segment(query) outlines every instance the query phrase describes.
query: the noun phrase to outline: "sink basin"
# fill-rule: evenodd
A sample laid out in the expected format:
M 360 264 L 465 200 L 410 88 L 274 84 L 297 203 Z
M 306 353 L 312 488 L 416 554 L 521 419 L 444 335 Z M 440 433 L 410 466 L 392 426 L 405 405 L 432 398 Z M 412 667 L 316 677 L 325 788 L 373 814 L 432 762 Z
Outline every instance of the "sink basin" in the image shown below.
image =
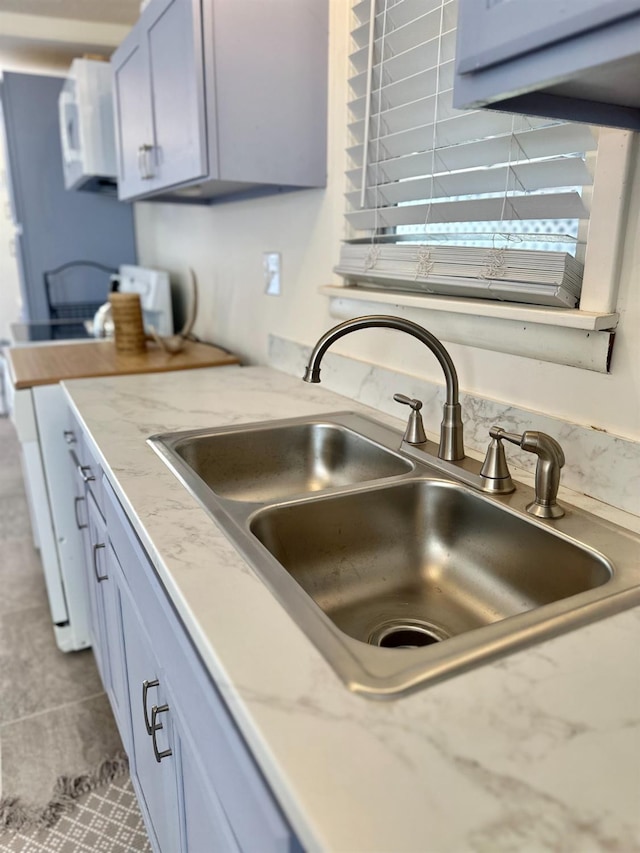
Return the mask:
M 248 502 L 261 502 L 404 474 L 415 467 L 410 461 L 343 425 L 319 421 L 288 423 L 282 425 L 247 427 L 225 431 L 200 431 L 163 436 L 161 440 L 214 494 L 233 500 Z
M 252 518 L 251 531 L 340 630 L 357 640 L 391 648 L 423 647 L 600 586 L 612 578 L 612 568 L 604 558 L 510 513 L 457 484 L 431 480 L 415 480 L 370 491 L 266 509 Z
M 444 678 L 640 603 L 640 537 L 564 502 L 565 517 L 550 520 L 534 518 L 526 512 L 534 491 L 521 483 L 510 495 L 487 494 L 469 487 L 480 464 L 470 458 L 455 464 L 401 445 L 401 434 L 364 416 L 343 412 L 322 416 L 225 428 L 165 434 L 149 438 L 150 445 L 198 499 L 349 688 L 371 698 L 394 698 Z

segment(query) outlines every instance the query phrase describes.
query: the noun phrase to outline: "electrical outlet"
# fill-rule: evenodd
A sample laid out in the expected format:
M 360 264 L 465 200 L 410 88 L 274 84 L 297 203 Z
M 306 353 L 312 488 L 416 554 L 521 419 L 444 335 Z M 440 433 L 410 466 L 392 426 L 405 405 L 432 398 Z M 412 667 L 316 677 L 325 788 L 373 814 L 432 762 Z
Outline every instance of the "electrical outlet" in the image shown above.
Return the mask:
M 263 253 L 263 265 L 265 284 L 265 293 L 269 295 L 279 296 L 281 292 L 281 255 L 277 252 Z

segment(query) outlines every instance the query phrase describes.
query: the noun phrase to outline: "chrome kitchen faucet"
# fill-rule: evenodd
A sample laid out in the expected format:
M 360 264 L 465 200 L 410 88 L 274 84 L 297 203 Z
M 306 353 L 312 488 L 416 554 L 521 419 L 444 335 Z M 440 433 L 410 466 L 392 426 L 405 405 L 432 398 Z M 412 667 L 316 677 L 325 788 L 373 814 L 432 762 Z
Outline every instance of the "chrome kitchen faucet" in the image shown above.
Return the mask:
M 446 383 L 446 400 L 443 410 L 438 457 L 447 461 L 455 461 L 464 459 L 463 430 L 459 400 L 458 381 L 456 369 L 448 352 L 441 342 L 430 332 L 414 322 L 397 317 L 381 315 L 369 315 L 344 322 L 331 329 L 318 340 L 311 354 L 304 376 L 304 381 L 312 383 L 320 383 L 320 363 L 328 348 L 338 339 L 354 331 L 367 328 L 389 328 L 404 332 L 420 340 L 436 357 L 444 372 Z M 416 407 L 412 406 L 411 418 L 415 417 Z M 397 401 L 405 403 L 405 399 Z
M 385 315 L 368 315 L 343 322 L 326 332 L 318 341 L 312 351 L 303 378 L 305 382 L 320 383 L 320 364 L 325 353 L 336 340 L 358 329 L 373 328 L 388 328 L 402 331 L 420 340 L 435 355 L 443 370 L 446 382 L 446 401 L 444 405 L 438 451 L 439 465 L 459 480 L 481 491 L 507 495 L 515 490 L 507 465 L 502 440 L 508 441 L 538 456 L 535 479 L 535 500 L 526 507 L 527 512 L 540 518 L 551 519 L 563 517 L 564 511 L 556 502 L 561 470 L 565 462 L 564 453 L 556 440 L 542 432 L 528 430 L 521 435 L 509 433 L 497 425 L 490 429 L 491 441 L 482 466 L 465 457 L 457 372 L 447 349 L 432 333 L 412 321 Z M 421 416 L 422 401 L 395 393 L 394 400 L 410 407 L 410 417 L 402 440 L 403 448 L 410 456 L 424 460 L 426 439 Z

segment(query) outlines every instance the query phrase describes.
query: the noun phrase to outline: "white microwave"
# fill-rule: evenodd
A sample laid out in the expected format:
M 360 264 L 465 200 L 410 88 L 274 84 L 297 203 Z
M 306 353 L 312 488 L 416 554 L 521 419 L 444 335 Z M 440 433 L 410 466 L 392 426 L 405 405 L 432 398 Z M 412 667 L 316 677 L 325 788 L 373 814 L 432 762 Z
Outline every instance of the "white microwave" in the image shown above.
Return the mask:
M 114 193 L 117 187 L 115 132 L 113 109 L 111 67 L 108 62 L 85 59 L 75 59 L 72 63 L 69 72 L 61 90 L 58 103 L 64 180 L 66 189 L 80 189 Z

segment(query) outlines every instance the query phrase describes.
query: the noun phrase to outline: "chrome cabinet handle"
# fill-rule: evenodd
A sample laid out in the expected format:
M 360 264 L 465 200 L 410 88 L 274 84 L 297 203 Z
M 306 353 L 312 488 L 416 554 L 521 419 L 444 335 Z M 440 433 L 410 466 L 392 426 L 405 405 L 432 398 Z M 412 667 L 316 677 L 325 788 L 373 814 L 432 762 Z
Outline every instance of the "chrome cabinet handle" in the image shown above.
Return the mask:
M 156 739 L 156 732 L 163 728 L 162 723 L 157 723 L 157 714 L 169 711 L 169 705 L 165 704 L 159 707 L 154 705 L 152 708 L 152 714 L 151 725 L 152 731 L 151 735 L 154 754 L 156 760 L 159 764 L 163 758 L 168 757 L 172 755 L 172 749 L 170 748 L 159 752 Z
M 141 144 L 138 149 L 138 166 L 140 174 L 142 180 L 148 180 L 153 178 L 154 174 L 151 165 L 150 157 L 149 156 L 153 149 L 153 146 L 149 144 Z
M 76 525 L 78 530 L 80 530 L 88 528 L 88 523 L 81 523 L 79 518 L 78 507 L 80 501 L 84 501 L 86 499 L 83 497 L 74 497 L 74 512 Z
M 64 430 L 63 434 L 64 440 L 65 438 L 66 443 L 70 445 L 76 443 L 77 440 L 74 431 L 70 430 Z
M 152 680 L 145 680 L 142 684 L 142 694 L 143 714 L 145 726 L 148 735 L 152 735 L 153 730 L 152 725 L 148 720 L 147 709 L 147 693 L 149 688 L 159 686 L 159 682 L 156 678 Z
M 86 484 L 91 481 L 95 481 L 95 476 L 91 473 L 84 473 L 87 472 L 91 472 L 91 466 L 81 465 L 79 467 L 79 472 L 82 479 Z
M 72 448 L 69 448 L 69 452 L 71 456 L 74 465 L 84 483 L 87 483 L 91 481 L 95 481 L 95 476 L 92 472 L 91 466 L 81 464 L 75 452 Z
M 97 564 L 97 554 L 98 550 L 103 549 L 107 546 L 103 543 L 97 543 L 93 545 L 93 566 L 95 575 L 98 582 L 101 582 L 108 579 L 108 575 L 100 575 Z

